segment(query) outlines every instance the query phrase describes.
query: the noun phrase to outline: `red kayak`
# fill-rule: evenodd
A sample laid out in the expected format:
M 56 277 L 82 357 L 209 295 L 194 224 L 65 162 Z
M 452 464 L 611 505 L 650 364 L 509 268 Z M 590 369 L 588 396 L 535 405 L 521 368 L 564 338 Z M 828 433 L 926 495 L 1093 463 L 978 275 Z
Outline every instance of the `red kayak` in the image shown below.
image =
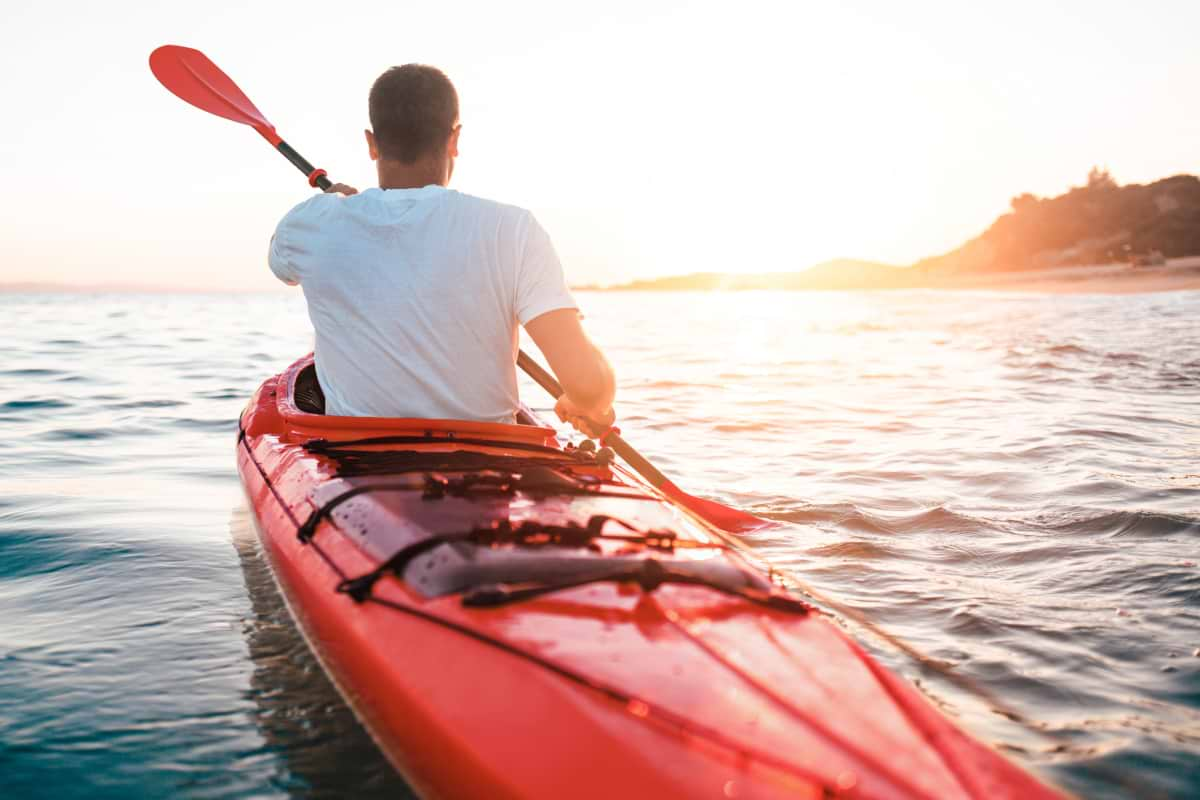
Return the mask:
M 241 418 L 237 463 L 268 559 L 293 615 L 319 660 L 388 758 L 422 796 L 433 798 L 1046 798 L 1062 796 L 954 726 L 909 684 L 886 670 L 816 610 L 777 586 L 743 548 L 616 463 L 605 448 L 560 446 L 553 431 L 522 408 L 516 425 L 440 420 L 332 417 L 325 415 L 311 356 L 262 384 Z

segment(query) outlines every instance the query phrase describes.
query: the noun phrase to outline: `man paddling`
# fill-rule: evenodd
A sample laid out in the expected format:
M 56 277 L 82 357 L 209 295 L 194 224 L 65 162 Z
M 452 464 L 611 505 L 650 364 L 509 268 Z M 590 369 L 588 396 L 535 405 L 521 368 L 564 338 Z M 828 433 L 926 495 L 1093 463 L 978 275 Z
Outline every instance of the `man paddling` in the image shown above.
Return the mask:
M 457 93 L 449 78 L 433 67 L 411 64 L 386 70 L 374 83 L 368 99 L 372 130 L 365 131 L 369 157 L 376 162 L 379 186 L 362 192 L 341 183 L 293 208 L 277 226 L 269 251 L 269 267 L 284 283 L 301 285 L 315 332 L 315 360 L 328 414 L 463 419 L 512 423 L 518 400 L 515 366 L 519 322 L 542 351 L 565 391 L 554 408 L 559 418 L 595 436 L 612 424 L 615 383 L 610 365 L 586 334 L 550 238 L 529 211 L 448 189 L 461 131 Z

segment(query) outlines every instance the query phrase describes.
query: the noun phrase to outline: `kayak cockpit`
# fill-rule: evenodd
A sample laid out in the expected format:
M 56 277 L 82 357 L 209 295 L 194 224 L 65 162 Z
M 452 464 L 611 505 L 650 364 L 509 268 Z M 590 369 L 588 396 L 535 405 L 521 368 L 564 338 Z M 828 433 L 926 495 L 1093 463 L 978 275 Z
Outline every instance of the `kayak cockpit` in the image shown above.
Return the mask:
M 515 410 L 516 424 L 508 424 L 467 420 L 342 416 L 326 414 L 325 396 L 320 384 L 312 354 L 298 361 L 277 377 L 272 396 L 275 414 L 281 417 L 291 435 L 299 439 L 307 437 L 332 439 L 361 438 L 372 436 L 400 435 L 417 432 L 445 436 L 449 438 L 466 436 L 500 442 L 520 442 L 558 448 L 557 433 L 553 428 L 545 425 L 523 403 Z
M 310 363 L 297 372 L 292 389 L 294 403 L 304 413 L 320 415 L 325 415 L 326 405 L 324 392 L 319 381 L 314 363 Z
M 326 400 L 314 363 L 309 363 L 297 372 L 292 387 L 293 401 L 298 409 L 307 414 L 326 415 Z M 541 423 L 525 405 L 521 404 L 515 412 L 517 425 L 541 426 Z

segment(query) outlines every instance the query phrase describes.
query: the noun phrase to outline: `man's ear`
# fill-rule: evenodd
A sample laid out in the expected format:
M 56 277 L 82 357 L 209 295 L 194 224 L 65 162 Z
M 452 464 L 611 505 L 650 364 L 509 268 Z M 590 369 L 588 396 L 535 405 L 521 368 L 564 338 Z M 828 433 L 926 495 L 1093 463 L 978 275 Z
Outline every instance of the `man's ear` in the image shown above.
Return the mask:
M 374 135 L 372 131 L 366 128 L 364 132 L 370 158 L 373 162 L 379 160 L 379 154 Z
M 448 141 L 447 152 L 450 157 L 457 158 L 459 154 L 458 146 L 459 136 L 462 128 L 461 124 L 456 124 L 452 130 Z

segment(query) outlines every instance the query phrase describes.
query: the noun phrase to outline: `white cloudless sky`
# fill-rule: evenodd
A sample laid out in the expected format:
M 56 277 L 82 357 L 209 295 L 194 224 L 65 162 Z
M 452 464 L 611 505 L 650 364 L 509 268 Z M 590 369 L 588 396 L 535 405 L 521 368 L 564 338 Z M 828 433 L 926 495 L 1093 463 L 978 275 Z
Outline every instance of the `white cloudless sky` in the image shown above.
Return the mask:
M 858 257 L 903 264 L 944 251 L 979 233 L 1020 193 L 1057 194 L 1083 181 L 1091 165 L 1107 166 L 1122 184 L 1200 171 L 1200 3 L 1195 0 L 1009 2 L 604 2 L 213 2 L 193 4 L 123 2 L 6 4 L 0 14 L 4 119 L 0 127 L 0 157 L 7 189 L 0 197 L 0 282 L 118 283 L 217 289 L 270 288 L 265 246 L 280 215 L 310 192 L 302 176 L 251 130 L 186 106 L 159 85 L 146 66 L 149 52 L 164 42 L 198 47 L 235 79 L 290 143 L 334 178 L 364 188 L 375 180 L 362 140 L 369 84 L 389 65 L 418 61 L 442 67 L 459 88 L 464 128 L 454 188 L 531 208 L 551 232 L 573 284 L 710 270 L 739 272 L 800 269 L 831 257 Z

